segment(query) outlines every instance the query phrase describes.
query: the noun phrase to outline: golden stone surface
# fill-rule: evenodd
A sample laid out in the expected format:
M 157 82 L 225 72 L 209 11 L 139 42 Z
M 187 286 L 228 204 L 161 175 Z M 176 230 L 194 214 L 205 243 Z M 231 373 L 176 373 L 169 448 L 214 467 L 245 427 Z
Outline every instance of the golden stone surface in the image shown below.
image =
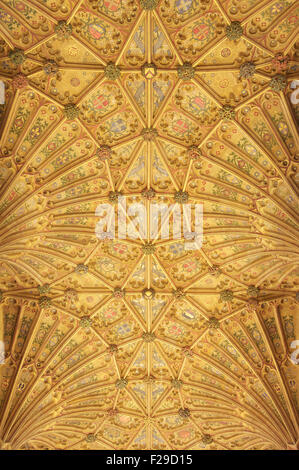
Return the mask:
M 298 146 L 296 88 L 298 57 L 296 2 L 187 0 L 133 1 L 38 1 L 13 2 L 1 1 L 0 74 L 5 90 L 5 101 L 0 107 L 0 339 L 5 344 L 0 356 L 0 449 L 33 450 L 154 450 L 251 449 L 268 450 L 298 449 L 298 352 L 294 342 L 299 339 L 298 260 Z M 203 204 L 203 246 L 191 251 L 184 248 L 195 223 L 176 239 L 171 224 L 169 239 L 152 239 L 147 230 L 144 236 L 125 238 L 108 234 L 99 240 L 95 234 L 98 204 L 112 204 L 116 212 L 118 196 L 124 195 L 128 211 L 135 204 Z

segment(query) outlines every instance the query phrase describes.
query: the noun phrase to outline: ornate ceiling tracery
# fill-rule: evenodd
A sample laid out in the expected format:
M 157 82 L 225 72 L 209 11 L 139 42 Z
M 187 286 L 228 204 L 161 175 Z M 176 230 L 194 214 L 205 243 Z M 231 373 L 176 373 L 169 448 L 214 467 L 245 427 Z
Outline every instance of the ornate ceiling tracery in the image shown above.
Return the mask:
M 298 74 L 298 4 L 293 0 L 137 0 L 0 0 L 0 79 L 5 83 L 6 101 L 1 107 L 0 140 L 0 263 L 1 333 L 5 347 L 4 364 L 0 365 L 0 436 L 2 449 L 273 449 L 298 448 L 298 367 L 290 358 L 299 335 L 298 308 L 298 147 L 296 81 Z M 203 246 L 199 251 L 184 250 L 184 240 L 135 239 L 100 240 L 95 236 L 96 208 L 100 202 L 116 202 L 118 194 L 124 195 L 128 207 L 135 202 L 186 202 L 204 204 Z

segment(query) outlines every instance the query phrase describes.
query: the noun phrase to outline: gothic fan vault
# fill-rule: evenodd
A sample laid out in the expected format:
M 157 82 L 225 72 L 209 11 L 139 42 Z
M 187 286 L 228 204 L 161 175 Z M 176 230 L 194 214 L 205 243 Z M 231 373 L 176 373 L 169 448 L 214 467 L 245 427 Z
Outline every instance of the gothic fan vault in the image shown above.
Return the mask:
M 0 0 L 0 79 L 5 83 L 5 104 L 1 106 L 0 288 L 1 308 L 0 339 L 4 340 L 5 352 L 0 370 L 1 449 L 298 449 L 299 366 L 293 358 L 299 336 L 298 303 L 298 172 L 298 135 L 296 129 L 296 84 L 298 45 L 296 38 L 299 10 L 295 0 Z M 184 240 L 111 240 L 99 240 L 95 235 L 95 209 L 100 202 L 115 202 L 118 194 L 125 195 L 128 207 L 134 202 L 198 202 L 204 205 L 204 242 L 201 250 L 185 251 Z

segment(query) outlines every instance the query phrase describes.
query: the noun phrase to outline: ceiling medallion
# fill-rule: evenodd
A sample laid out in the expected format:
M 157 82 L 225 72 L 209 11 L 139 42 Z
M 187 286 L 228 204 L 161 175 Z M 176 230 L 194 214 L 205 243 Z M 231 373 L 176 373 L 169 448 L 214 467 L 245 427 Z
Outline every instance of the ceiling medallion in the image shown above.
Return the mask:
M 39 294 L 44 294 L 49 293 L 51 289 L 50 290 L 50 285 L 48 284 L 43 284 L 45 285 L 40 285 L 37 287 L 39 292 Z
M 141 194 L 142 194 L 142 195 L 145 199 L 149 200 L 154 198 L 156 193 L 154 189 L 150 188 L 148 189 L 144 189 Z
M 241 64 L 240 69 L 240 77 L 243 78 L 249 78 L 253 76 L 255 72 L 255 66 L 254 64 L 250 62 L 246 62 L 246 63 Z
M 159 0 L 140 0 L 140 4 L 143 9 L 148 10 L 152 10 L 156 8 L 158 6 Z
M 74 302 L 79 299 L 78 298 L 77 291 L 75 289 L 69 288 L 65 290 L 64 293 L 65 300 L 72 302 Z
M 108 78 L 110 80 L 115 80 L 119 78 L 120 74 L 120 68 L 111 62 L 107 64 L 104 71 L 106 78 Z
M 226 290 L 225 290 L 221 292 L 220 293 L 220 300 L 223 301 L 228 301 L 228 302 L 232 300 L 233 300 L 234 295 L 232 291 L 228 289 Z
M 39 300 L 39 304 L 41 308 L 49 308 L 52 304 L 51 300 L 50 298 L 46 296 L 42 296 Z
M 12 84 L 14 89 L 21 89 L 27 86 L 28 84 L 28 80 L 26 76 L 24 74 L 20 73 L 16 75 L 15 75 L 12 80 Z
M 289 55 L 284 56 L 283 53 L 279 53 L 277 54 L 276 54 L 275 58 L 272 59 L 272 63 L 275 69 L 280 72 L 286 70 L 289 63 L 290 59 Z
M 78 264 L 75 269 L 75 272 L 80 274 L 84 274 L 88 273 L 88 266 L 83 264 Z
M 100 146 L 96 151 L 96 155 L 99 159 L 101 161 L 105 161 L 110 159 L 111 157 L 112 151 L 110 147 L 106 145 L 102 145 L 104 146 Z
M 141 71 L 141 72 L 144 78 L 149 79 L 151 79 L 157 75 L 157 68 L 155 64 L 153 63 L 146 63 L 142 66 Z
M 118 346 L 115 344 L 111 344 L 107 347 L 107 352 L 108 350 L 109 354 L 113 355 L 114 353 L 118 352 Z
M 143 379 L 143 381 L 147 384 L 153 384 L 156 380 L 154 376 L 152 375 L 148 375 L 149 376 L 145 376 Z
M 79 109 L 76 105 L 72 104 L 66 104 L 64 108 L 64 113 L 67 119 L 69 120 L 73 120 L 77 118 L 79 114 L 80 110 Z
M 83 328 L 88 328 L 92 326 L 92 322 L 93 323 L 91 318 L 87 316 L 83 316 L 80 320 L 80 326 Z
M 213 316 L 208 319 L 210 320 L 207 320 L 207 325 L 209 329 L 216 329 L 220 328 L 220 323 L 218 319 L 215 317 Z
M 142 334 L 142 339 L 145 341 L 143 342 L 149 343 L 155 341 L 156 337 L 154 333 L 148 332 L 146 332 Z
M 178 299 L 183 298 L 184 298 L 186 294 L 182 288 L 178 288 L 178 289 L 172 291 L 173 296 Z
M 9 52 L 9 56 L 12 62 L 16 65 L 21 65 L 26 59 L 25 53 L 23 50 L 16 48 Z
M 217 277 L 221 274 L 221 271 L 219 267 L 220 266 L 214 265 L 210 266 L 209 266 L 208 270 L 210 275 Z
M 178 413 L 180 417 L 185 419 L 190 417 L 191 414 L 189 409 L 187 408 L 180 408 L 178 411 Z
M 116 298 L 124 298 L 125 296 L 125 290 L 120 288 L 121 287 L 116 287 L 113 292 L 113 297 Z
M 156 137 L 158 136 L 158 133 L 156 129 L 151 127 L 150 128 L 146 128 L 142 129 L 141 134 L 145 141 L 151 141 Z
M 270 88 L 277 92 L 283 91 L 286 88 L 287 84 L 287 80 L 285 76 L 280 74 L 277 75 L 273 77 L 272 78 L 269 84 Z
M 260 293 L 260 289 L 257 287 L 253 285 L 250 285 L 247 290 L 247 295 L 251 297 L 257 297 L 259 294 Z
M 147 300 L 152 300 L 155 296 L 155 290 L 151 288 L 145 288 L 142 293 L 144 299 L 145 298 Z
M 240 39 L 243 33 L 243 28 L 240 22 L 238 21 L 233 21 L 231 24 L 226 26 L 226 34 L 228 39 L 232 40 L 236 40 Z
M 96 435 L 91 433 L 89 434 L 87 434 L 86 439 L 87 442 L 91 443 L 96 441 L 97 439 Z
M 108 196 L 109 200 L 109 202 L 116 204 L 118 203 L 118 198 L 122 196 L 122 192 L 116 191 L 110 191 Z
M 207 434 L 203 434 L 201 439 L 202 443 L 206 445 L 209 444 L 213 443 L 213 439 L 211 435 Z
M 195 73 L 195 70 L 190 62 L 186 62 L 182 65 L 179 65 L 177 68 L 178 77 L 183 80 L 186 81 L 190 80 L 194 77 Z
M 123 389 L 127 386 L 128 382 L 127 379 L 123 378 L 119 378 L 121 379 L 118 379 L 115 383 L 116 388 L 119 389 Z
M 188 192 L 180 190 L 175 192 L 174 197 L 175 201 L 181 204 L 187 203 L 189 198 L 189 196 Z
M 181 388 L 183 384 L 182 380 L 178 379 L 172 379 L 171 383 L 172 387 L 177 389 Z
M 189 147 L 187 151 L 188 155 L 191 160 L 195 160 L 199 159 L 202 155 L 201 149 L 194 145 L 194 146 Z
M 57 35 L 58 39 L 67 39 L 71 36 L 72 32 L 72 25 L 67 23 L 65 20 L 60 20 L 55 26 L 55 32 Z
M 107 410 L 107 414 L 109 417 L 113 417 L 118 415 L 119 414 L 119 410 L 116 408 L 110 408 Z
M 225 105 L 220 109 L 219 110 L 219 115 L 221 119 L 227 120 L 231 120 L 235 118 L 235 112 L 234 108 L 229 105 Z
M 187 346 L 186 346 L 182 348 L 182 353 L 187 357 L 191 357 L 193 356 L 193 352 L 191 348 Z
M 142 250 L 144 254 L 149 255 L 154 254 L 156 248 L 151 242 L 147 242 L 149 243 L 145 243 L 142 247 Z
M 55 75 L 58 71 L 59 70 L 58 66 L 54 60 L 49 60 L 44 64 L 43 69 L 44 73 L 47 75 Z

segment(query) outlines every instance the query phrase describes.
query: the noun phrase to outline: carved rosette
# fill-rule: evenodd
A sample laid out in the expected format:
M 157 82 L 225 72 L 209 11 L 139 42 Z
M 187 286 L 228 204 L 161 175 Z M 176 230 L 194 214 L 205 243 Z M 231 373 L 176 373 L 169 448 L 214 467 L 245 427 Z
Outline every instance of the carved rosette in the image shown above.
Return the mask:
M 154 189 L 150 188 L 148 189 L 144 189 L 141 194 L 142 194 L 142 195 L 145 199 L 149 200 L 154 198 L 156 193 Z
M 125 290 L 117 287 L 117 288 L 114 289 L 113 293 L 113 297 L 116 298 L 124 298 L 125 296 Z
M 110 344 L 107 349 L 108 353 L 112 355 L 117 352 L 118 352 L 118 346 L 115 344 Z
M 50 290 L 50 285 L 48 284 L 43 284 L 45 285 L 40 285 L 38 286 L 38 290 L 40 295 L 44 294 L 49 293 L 51 289 Z
M 240 77 L 243 78 L 249 78 L 253 76 L 255 72 L 255 65 L 251 62 L 247 62 L 240 65 Z
M 261 290 L 257 287 L 253 285 L 250 285 L 247 290 L 247 295 L 250 297 L 257 297 L 259 295 L 260 291 Z
M 179 389 L 181 388 L 183 384 L 182 380 L 178 379 L 172 379 L 171 384 L 173 388 Z
M 188 192 L 180 190 L 175 192 L 174 197 L 175 201 L 181 204 L 187 203 L 189 198 L 189 196 Z
M 64 108 L 64 113 L 67 119 L 69 120 L 73 120 L 77 118 L 79 114 L 80 110 L 79 109 L 76 105 L 72 104 L 66 104 Z
M 193 356 L 193 352 L 191 348 L 187 346 L 182 348 L 182 353 L 183 353 L 185 357 L 191 357 Z
M 43 70 L 46 75 L 55 75 L 58 71 L 59 70 L 58 66 L 54 60 L 48 60 L 44 65 Z
M 115 382 L 115 384 L 116 388 L 120 390 L 120 389 L 124 389 L 127 385 L 128 383 L 127 379 L 123 378 L 119 379 Z
M 155 341 L 156 337 L 154 333 L 148 332 L 146 332 L 142 334 L 142 338 L 144 342 L 149 343 Z
M 23 50 L 16 48 L 9 52 L 9 57 L 12 62 L 16 65 L 22 65 L 26 58 L 26 56 Z
M 141 132 L 141 134 L 145 141 L 151 141 L 156 137 L 158 136 L 158 132 L 157 131 L 155 128 L 149 127 L 151 128 L 144 128 Z
M 212 318 L 211 316 L 207 322 L 207 325 L 209 329 L 216 329 L 220 328 L 220 323 L 218 319 L 216 317 L 212 316 Z
M 75 269 L 75 272 L 80 274 L 84 274 L 88 273 L 88 266 L 83 264 L 78 264 Z
M 224 302 L 226 301 L 227 302 L 232 301 L 234 296 L 232 291 L 228 289 L 223 291 L 220 294 L 220 300 Z
M 119 412 L 117 408 L 109 408 L 107 411 L 107 416 L 112 417 L 117 416 Z
M 287 81 L 285 76 L 281 74 L 277 74 L 279 75 L 274 76 L 269 83 L 270 88 L 277 92 L 283 91 L 286 87 L 287 85 Z
M 188 157 L 192 160 L 198 160 L 202 155 L 201 149 L 194 145 L 194 146 L 189 147 L 187 151 L 188 155 Z
M 90 433 L 86 435 L 86 441 L 89 443 L 95 442 L 97 439 L 96 435 L 91 433 Z
M 87 316 L 83 316 L 80 321 L 80 326 L 83 328 L 88 328 L 92 326 L 92 322 L 93 323 L 91 318 Z
M 143 9 L 148 10 L 152 10 L 156 8 L 158 6 L 159 0 L 140 0 L 140 4 Z
M 289 55 L 284 56 L 283 53 L 278 53 L 272 61 L 272 63 L 275 69 L 280 72 L 280 71 L 284 71 L 286 70 L 289 63 L 290 58 Z
M 114 64 L 112 63 L 108 63 L 104 71 L 106 78 L 110 80 L 115 80 L 119 78 L 120 74 L 120 68 Z
M 207 445 L 213 443 L 213 439 L 211 435 L 209 434 L 203 434 L 201 440 L 203 444 Z
M 182 65 L 178 66 L 177 70 L 178 76 L 181 79 L 185 81 L 189 81 L 190 80 L 194 77 L 195 73 L 195 70 L 191 64 L 192 63 L 186 62 Z
M 65 300 L 72 302 L 74 302 L 79 299 L 78 298 L 77 291 L 75 289 L 69 288 L 64 291 L 64 296 Z
M 211 265 L 213 266 L 209 266 L 208 270 L 210 275 L 217 277 L 221 274 L 221 272 L 220 268 L 216 265 Z
M 227 120 L 231 120 L 235 118 L 235 109 L 229 105 L 224 105 L 219 111 L 219 115 L 221 119 Z
M 240 22 L 238 21 L 233 21 L 231 24 L 226 26 L 226 34 L 228 39 L 232 40 L 236 40 L 240 39 L 243 33 L 243 28 Z
M 121 195 L 122 197 L 122 192 L 116 191 L 111 191 L 110 193 L 109 191 L 108 199 L 109 197 L 109 202 L 114 203 L 112 204 L 116 204 L 118 203 L 118 199 Z
M 148 300 L 152 300 L 155 296 L 155 290 L 151 288 L 145 288 L 142 293 L 144 299 Z
M 153 384 L 155 381 L 156 380 L 154 376 L 152 375 L 147 375 L 149 376 L 145 376 L 143 379 L 143 381 L 147 384 Z
M 50 298 L 46 296 L 42 296 L 39 300 L 39 304 L 41 308 L 47 308 L 51 307 L 51 300 Z
M 191 414 L 189 409 L 187 408 L 180 408 L 178 411 L 178 413 L 180 417 L 185 419 L 189 418 Z
M 55 33 L 56 33 L 58 38 L 62 40 L 67 39 L 71 36 L 72 32 L 72 25 L 67 23 L 65 20 L 60 20 L 55 26 Z
M 154 254 L 156 248 L 155 247 L 151 242 L 147 242 L 149 243 L 145 243 L 142 247 L 142 250 L 144 254 L 149 255 Z
M 172 291 L 174 297 L 178 299 L 184 298 L 186 294 L 185 293 L 182 288 L 178 288 L 178 289 Z
M 24 74 L 20 73 L 16 75 L 15 75 L 12 80 L 12 84 L 14 89 L 21 89 L 27 86 L 28 84 L 28 80 L 26 76 Z
M 96 150 L 96 155 L 100 161 L 105 161 L 110 159 L 112 154 L 111 148 L 109 146 L 105 145 L 101 146 Z

